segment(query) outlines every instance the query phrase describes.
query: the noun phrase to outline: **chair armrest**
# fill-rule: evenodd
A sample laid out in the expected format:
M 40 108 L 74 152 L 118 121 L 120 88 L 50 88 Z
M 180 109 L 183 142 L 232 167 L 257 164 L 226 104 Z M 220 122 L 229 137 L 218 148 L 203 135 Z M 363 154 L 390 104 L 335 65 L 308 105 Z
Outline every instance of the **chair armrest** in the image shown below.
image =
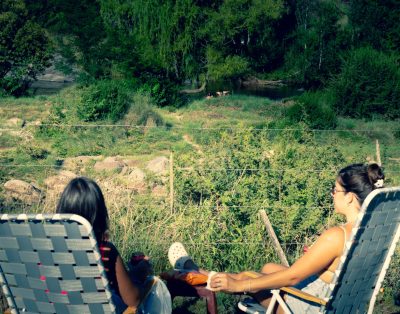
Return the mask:
M 286 293 L 290 294 L 308 301 L 316 303 L 325 306 L 327 303 L 327 301 L 317 297 L 298 289 L 293 287 L 283 287 L 279 289 Z
M 278 290 L 280 290 L 286 293 L 296 296 L 305 300 L 319 304 L 325 306 L 327 303 L 327 301 L 312 295 L 296 288 L 292 287 L 283 287 Z M 249 272 L 249 271 L 244 273 L 251 278 L 256 278 L 260 276 L 261 276 L 261 274 L 254 272 Z

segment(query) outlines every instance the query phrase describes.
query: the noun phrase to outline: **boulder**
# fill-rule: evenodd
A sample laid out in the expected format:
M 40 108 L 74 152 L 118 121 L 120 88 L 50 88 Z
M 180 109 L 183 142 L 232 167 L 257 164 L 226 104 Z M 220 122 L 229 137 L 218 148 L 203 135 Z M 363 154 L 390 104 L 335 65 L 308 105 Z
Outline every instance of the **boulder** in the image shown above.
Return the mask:
M 47 188 L 50 189 L 55 190 L 59 192 L 63 191 L 66 185 L 73 179 L 77 177 L 78 176 L 74 173 L 70 171 L 63 170 L 58 173 L 58 175 L 52 176 L 47 178 L 44 182 Z
M 169 159 L 164 156 L 160 156 L 148 162 L 147 166 L 146 167 L 148 170 L 158 175 L 165 175 L 168 173 L 169 165 Z
M 168 195 L 168 191 L 166 187 L 162 185 L 156 185 L 152 188 L 151 195 L 155 197 L 167 197 Z
M 97 171 L 111 171 L 122 170 L 122 169 L 125 165 L 123 161 L 118 157 L 108 157 L 102 161 L 98 161 L 94 166 L 94 170 Z
M 8 181 L 3 185 L 6 191 L 6 195 L 11 198 L 19 200 L 29 205 L 33 204 L 38 203 L 42 200 L 44 196 L 41 190 L 31 184 L 21 180 L 13 179 Z
M 138 193 L 142 193 L 146 191 L 147 190 L 147 186 L 146 181 L 145 182 L 146 177 L 145 173 L 140 169 L 138 168 L 134 168 L 130 173 L 125 176 L 125 181 L 128 189 L 133 190 Z
M 132 182 L 144 182 L 146 177 L 145 173 L 140 169 L 138 168 L 134 168 L 128 175 L 129 180 Z
M 103 156 L 79 156 L 75 157 L 70 157 L 65 159 L 63 163 L 63 167 L 66 169 L 71 170 L 76 170 L 82 168 L 86 165 L 92 161 L 99 160 L 103 159 Z
M 138 160 L 128 159 L 124 159 L 123 161 L 127 167 L 136 167 L 141 163 Z
M 17 127 L 22 128 L 25 124 L 26 123 L 25 120 L 18 118 L 15 117 L 15 118 L 8 119 L 5 124 L 8 127 Z

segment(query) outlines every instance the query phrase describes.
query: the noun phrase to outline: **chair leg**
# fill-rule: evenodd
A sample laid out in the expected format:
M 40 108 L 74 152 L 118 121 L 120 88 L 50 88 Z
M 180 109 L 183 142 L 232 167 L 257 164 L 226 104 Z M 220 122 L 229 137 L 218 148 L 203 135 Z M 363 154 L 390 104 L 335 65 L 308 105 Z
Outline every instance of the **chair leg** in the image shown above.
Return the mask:
M 292 314 L 291 310 L 288 307 L 284 300 L 280 294 L 280 290 L 272 290 L 272 292 L 274 296 L 278 302 L 279 304 L 286 314 Z M 273 307 L 272 308 L 273 310 Z
M 217 305 L 215 293 L 212 293 L 211 295 L 206 298 L 207 312 L 207 314 L 218 314 L 217 311 Z
M 273 311 L 277 300 L 276 294 L 275 296 L 274 291 L 276 290 L 272 290 L 272 297 L 267 309 L 266 314 L 272 314 Z

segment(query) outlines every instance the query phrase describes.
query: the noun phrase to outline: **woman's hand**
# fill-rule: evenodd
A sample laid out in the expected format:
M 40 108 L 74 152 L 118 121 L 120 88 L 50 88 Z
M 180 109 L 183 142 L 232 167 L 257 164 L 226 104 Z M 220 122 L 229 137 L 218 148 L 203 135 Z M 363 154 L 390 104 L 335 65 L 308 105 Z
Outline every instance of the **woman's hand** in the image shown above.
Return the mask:
M 215 291 L 221 291 L 233 293 L 242 291 L 240 289 L 240 281 L 232 278 L 228 273 L 218 273 L 213 276 L 212 277 L 210 283 L 211 288 Z

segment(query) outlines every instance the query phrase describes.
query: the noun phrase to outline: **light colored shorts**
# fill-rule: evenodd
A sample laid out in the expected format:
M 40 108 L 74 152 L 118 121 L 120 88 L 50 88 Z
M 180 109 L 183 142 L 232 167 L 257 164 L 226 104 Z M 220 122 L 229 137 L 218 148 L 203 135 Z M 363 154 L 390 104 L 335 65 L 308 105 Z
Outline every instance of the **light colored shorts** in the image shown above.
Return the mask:
M 298 284 L 294 286 L 296 288 L 313 295 L 317 297 L 324 298 L 329 288 L 329 284 L 326 283 L 320 279 L 316 276 L 311 276 Z M 286 295 L 285 299 L 288 306 L 293 313 L 296 314 L 310 313 L 311 314 L 315 313 L 319 313 L 320 309 L 320 305 L 315 303 L 306 301 L 302 299 L 292 295 Z

